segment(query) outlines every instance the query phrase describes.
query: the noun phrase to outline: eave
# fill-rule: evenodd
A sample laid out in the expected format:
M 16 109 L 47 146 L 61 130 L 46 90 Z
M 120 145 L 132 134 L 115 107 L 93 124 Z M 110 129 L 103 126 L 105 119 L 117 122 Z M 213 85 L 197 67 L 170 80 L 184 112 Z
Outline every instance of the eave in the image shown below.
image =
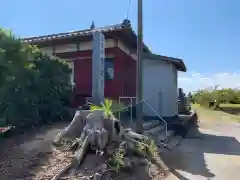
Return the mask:
M 170 57 L 164 56 L 159 55 L 150 53 L 143 53 L 143 57 L 146 58 L 154 60 L 159 60 L 168 62 L 173 64 L 177 69 L 178 70 L 184 72 L 188 71 L 187 70 L 186 66 L 182 59 Z
M 54 34 L 41 36 L 32 37 L 24 38 L 23 37 L 23 42 L 36 45 L 40 47 L 54 46 L 57 45 L 71 43 L 77 43 L 85 41 L 91 41 L 93 32 L 98 31 L 102 32 L 105 36 L 106 39 L 111 38 L 121 40 L 123 41 L 125 45 L 126 45 L 134 52 L 136 52 L 137 46 L 137 36 L 136 34 L 131 27 L 130 21 L 129 23 L 123 22 L 124 23 L 108 26 L 98 28 L 81 30 L 68 32 Z M 150 52 L 149 48 L 144 44 L 144 52 Z

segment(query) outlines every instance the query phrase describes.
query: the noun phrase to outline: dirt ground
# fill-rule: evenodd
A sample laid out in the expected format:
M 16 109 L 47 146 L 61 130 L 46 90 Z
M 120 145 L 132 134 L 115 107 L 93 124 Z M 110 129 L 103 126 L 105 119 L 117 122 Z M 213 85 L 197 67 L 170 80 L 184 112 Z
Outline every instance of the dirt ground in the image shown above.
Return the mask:
M 53 151 L 52 141 L 56 134 L 62 131 L 64 127 L 68 126 L 68 123 L 60 123 L 52 125 L 46 126 L 38 130 L 34 130 L 25 134 L 14 137 L 1 141 L 2 148 L 0 150 L 0 174 L 1 180 L 33 180 L 39 177 L 45 170 L 49 168 L 49 164 L 54 161 L 55 161 L 56 151 Z M 150 164 L 146 166 L 133 167 L 133 171 L 124 173 L 119 177 L 120 179 L 137 180 L 149 180 L 153 179 L 156 180 L 163 179 L 163 175 L 161 170 L 155 164 Z M 101 157 L 97 156 L 94 154 L 90 154 L 85 158 L 83 163 L 76 173 L 78 179 L 87 179 L 101 168 L 105 160 Z M 63 178 L 68 179 L 75 179 L 67 172 Z
M 200 128 L 189 133 L 188 138 L 182 140 L 179 145 L 171 151 L 163 151 L 160 153 L 162 159 L 167 166 L 173 171 L 171 175 L 165 179 L 172 180 L 206 180 L 210 179 L 223 180 L 231 179 L 232 180 L 239 180 L 240 174 L 240 124 L 226 116 L 212 114 L 201 109 L 197 109 L 199 113 Z M 52 147 L 51 143 L 56 134 L 66 127 L 68 123 L 60 123 L 60 124 L 48 126 L 36 131 L 29 132 L 23 135 L 2 141 L 1 140 L 0 159 L 0 180 L 30 180 L 34 179 L 35 175 L 43 170 L 47 165 L 52 156 Z M 91 167 L 94 160 L 96 169 L 99 167 L 98 161 L 95 156 L 90 155 L 85 159 L 83 171 L 87 174 L 91 174 L 90 165 Z M 149 180 L 153 178 L 149 177 L 146 169 L 139 169 L 133 172 L 138 175 L 135 179 L 142 180 Z M 157 167 L 153 167 L 149 170 L 154 171 L 152 174 L 158 173 Z M 123 179 L 129 179 L 130 176 L 133 177 L 133 173 L 127 177 Z M 154 178 L 156 180 L 161 178 Z
M 46 161 L 52 153 L 52 147 L 51 143 L 56 134 L 60 132 L 68 123 L 58 123 L 58 124 L 46 126 L 37 130 L 33 130 L 24 134 L 10 138 L 2 140 L 1 139 L 0 160 L 0 174 L 1 180 L 16 180 L 20 179 L 24 180 L 31 179 L 35 176 L 36 172 L 41 171 L 42 167 L 40 166 L 45 166 Z
M 217 180 L 239 180 L 240 174 L 240 124 L 235 121 L 227 116 L 220 114 L 211 115 L 211 113 L 206 110 L 197 107 L 197 111 L 199 116 L 200 126 L 199 130 L 193 130 L 189 133 L 188 138 L 182 140 L 180 145 L 171 152 L 165 152 L 161 153 L 161 157 L 169 168 L 174 169 L 173 174 L 177 177 L 173 178 L 167 178 L 170 180 L 174 179 L 187 180 L 208 180 L 212 179 Z

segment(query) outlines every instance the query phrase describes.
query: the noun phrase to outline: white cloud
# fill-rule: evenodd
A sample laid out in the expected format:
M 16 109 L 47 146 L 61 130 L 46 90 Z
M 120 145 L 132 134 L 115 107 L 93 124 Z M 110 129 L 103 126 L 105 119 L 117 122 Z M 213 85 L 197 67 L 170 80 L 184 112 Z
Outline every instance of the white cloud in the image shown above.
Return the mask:
M 194 91 L 200 89 L 212 87 L 219 84 L 220 88 L 240 88 L 240 73 L 230 73 L 222 72 L 224 73 L 206 74 L 202 74 L 194 72 L 195 73 L 179 73 L 178 84 L 179 82 L 179 87 L 183 88 L 185 92 Z

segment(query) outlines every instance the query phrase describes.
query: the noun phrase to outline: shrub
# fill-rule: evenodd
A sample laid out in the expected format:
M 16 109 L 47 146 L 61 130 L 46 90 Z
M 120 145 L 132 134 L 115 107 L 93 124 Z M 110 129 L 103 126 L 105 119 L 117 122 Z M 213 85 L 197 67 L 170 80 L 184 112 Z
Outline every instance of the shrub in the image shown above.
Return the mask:
M 20 39 L 13 36 L 11 32 L 0 29 L 0 108 L 0 125 L 12 125 L 17 127 L 23 127 L 25 128 L 35 126 L 63 118 L 65 111 L 64 107 L 70 102 L 67 102 L 71 88 L 69 83 L 70 69 L 66 63 L 58 58 L 49 57 L 49 56 L 43 53 L 35 46 L 23 43 Z
M 229 88 L 221 89 L 219 90 L 215 88 L 216 89 L 210 89 L 200 90 L 192 94 L 192 101 L 196 102 L 204 106 L 208 106 L 210 102 L 215 102 L 215 106 L 212 107 L 217 108 L 218 108 L 220 103 L 227 103 L 236 104 L 240 104 L 240 90 L 238 89 L 233 89 Z

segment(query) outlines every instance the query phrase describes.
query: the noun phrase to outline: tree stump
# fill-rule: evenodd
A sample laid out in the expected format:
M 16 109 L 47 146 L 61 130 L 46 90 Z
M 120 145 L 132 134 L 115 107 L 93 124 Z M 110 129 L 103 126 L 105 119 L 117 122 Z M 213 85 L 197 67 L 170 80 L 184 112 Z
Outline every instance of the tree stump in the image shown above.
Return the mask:
M 54 170 L 54 174 L 50 176 L 42 176 L 45 178 L 44 180 L 56 180 L 67 170 L 73 166 L 75 167 L 79 166 L 82 162 L 83 157 L 88 153 L 89 147 L 95 150 L 102 152 L 107 151 L 107 147 L 114 144 L 118 144 L 118 148 L 116 148 L 116 152 L 118 151 L 126 154 L 129 149 L 132 151 L 141 144 L 143 149 L 147 147 L 147 145 L 143 143 L 149 143 L 147 136 L 142 135 L 134 132 L 130 129 L 124 129 L 119 120 L 118 120 L 113 116 L 105 116 L 104 110 L 81 110 L 76 112 L 74 117 L 72 121 L 62 132 L 58 134 L 53 142 L 54 145 L 61 145 L 67 139 L 72 141 L 68 149 L 73 152 L 71 163 L 68 159 L 68 163 L 65 168 L 61 167 L 58 171 Z M 53 172 L 50 167 L 47 171 Z M 67 154 L 66 158 L 68 158 L 70 154 Z M 62 164 L 59 161 L 58 164 Z M 43 180 L 41 178 L 38 180 Z

